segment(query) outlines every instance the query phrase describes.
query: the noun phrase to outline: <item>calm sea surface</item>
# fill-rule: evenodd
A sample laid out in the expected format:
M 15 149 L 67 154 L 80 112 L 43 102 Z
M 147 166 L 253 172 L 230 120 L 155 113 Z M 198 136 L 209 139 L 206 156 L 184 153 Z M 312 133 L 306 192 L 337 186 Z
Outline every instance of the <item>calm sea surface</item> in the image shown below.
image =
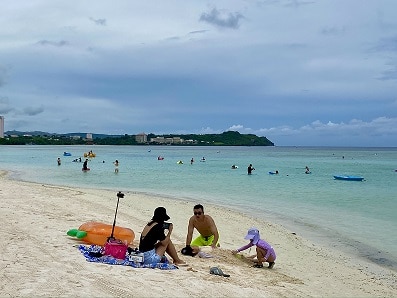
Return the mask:
M 251 215 L 281 224 L 311 240 L 367 258 L 377 263 L 397 270 L 397 162 L 397 148 L 270 147 L 185 147 L 163 146 L 34 146 L 0 146 L 0 169 L 12 171 L 11 176 L 16 179 L 51 184 L 95 188 L 102 188 L 126 191 L 135 191 L 187 200 L 197 203 L 210 203 L 233 208 Z M 72 161 L 91 149 L 97 155 L 88 162 L 89 172 L 81 172 L 82 163 Z M 334 180 L 333 174 L 359 175 L 365 178 L 363 182 Z M 252 175 L 247 175 L 247 167 L 251 162 L 255 169 Z M 119 174 L 114 173 L 113 162 L 119 160 Z M 312 174 L 305 174 L 305 165 L 310 168 Z M 62 159 L 62 166 L 57 166 L 57 157 Z M 63 156 L 63 151 L 70 152 L 73 156 Z M 277 171 L 279 175 L 270 175 L 269 171 Z M 230 169 L 233 164 L 237 165 L 238 169 Z M 165 160 L 158 160 L 157 156 L 163 156 Z M 180 159 L 184 164 L 176 164 Z M 189 163 L 193 157 L 194 163 Z M 205 162 L 200 161 L 204 156 Z

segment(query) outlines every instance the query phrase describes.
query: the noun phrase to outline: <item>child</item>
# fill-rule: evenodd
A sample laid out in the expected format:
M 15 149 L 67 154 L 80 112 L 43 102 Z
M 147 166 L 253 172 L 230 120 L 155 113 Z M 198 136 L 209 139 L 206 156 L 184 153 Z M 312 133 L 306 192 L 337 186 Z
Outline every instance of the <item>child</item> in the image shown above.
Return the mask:
M 271 245 L 265 241 L 260 238 L 259 230 L 256 228 L 250 228 L 245 238 L 246 239 L 251 241 L 247 245 L 243 246 L 236 250 L 233 250 L 232 253 L 235 254 L 253 246 L 256 245 L 257 263 L 252 267 L 259 268 L 263 268 L 263 262 L 269 262 L 268 268 L 273 268 L 275 263 L 276 257 L 275 251 Z

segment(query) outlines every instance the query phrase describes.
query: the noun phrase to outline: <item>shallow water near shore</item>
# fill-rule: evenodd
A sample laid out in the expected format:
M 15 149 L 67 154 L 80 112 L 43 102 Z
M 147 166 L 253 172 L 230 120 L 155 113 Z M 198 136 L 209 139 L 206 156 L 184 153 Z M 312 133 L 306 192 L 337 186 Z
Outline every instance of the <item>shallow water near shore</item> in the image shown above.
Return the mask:
M 12 177 L 16 179 L 48 184 L 120 190 L 124 192 L 133 191 L 174 198 L 203 204 L 210 203 L 235 209 L 285 226 L 292 231 L 316 242 L 359 255 L 384 266 L 397 270 L 397 174 L 397 148 L 346 148 L 314 147 L 187 147 L 165 146 L 33 146 L 0 146 L 0 169 L 9 170 Z M 90 172 L 81 171 L 82 163 L 72 161 L 91 149 L 97 156 L 89 160 Z M 355 175 L 365 177 L 363 182 L 334 180 L 333 175 Z M 251 162 L 255 169 L 252 175 L 247 175 L 247 167 Z M 113 162 L 119 160 L 119 173 L 114 173 Z M 305 165 L 310 168 L 312 174 L 305 174 Z M 63 151 L 70 152 L 73 156 L 63 156 Z M 62 165 L 57 165 L 57 157 L 62 159 Z M 230 169 L 233 164 L 237 165 L 238 169 Z M 278 170 L 278 175 L 268 174 Z M 158 160 L 157 156 L 163 156 L 164 160 Z M 176 164 L 180 159 L 184 164 Z

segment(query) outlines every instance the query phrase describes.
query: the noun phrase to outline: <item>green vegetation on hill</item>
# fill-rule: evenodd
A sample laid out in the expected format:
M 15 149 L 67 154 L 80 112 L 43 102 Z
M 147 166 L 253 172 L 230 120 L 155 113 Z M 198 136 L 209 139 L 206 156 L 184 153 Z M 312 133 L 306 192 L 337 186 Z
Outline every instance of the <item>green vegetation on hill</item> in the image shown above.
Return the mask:
M 50 134 L 42 132 L 34 132 L 36 134 L 12 131 L 8 133 L 8 137 L 0 138 L 0 145 L 24 145 L 28 144 L 41 145 L 82 145 L 86 144 L 107 145 L 158 145 L 199 146 L 274 146 L 274 143 L 270 141 L 265 137 L 259 137 L 253 134 L 240 134 L 239 132 L 231 131 L 224 132 L 221 134 L 194 134 L 180 135 L 172 134 L 159 136 L 152 134 L 147 134 L 147 143 L 137 143 L 135 135 L 99 135 L 93 134 L 93 140 L 88 140 L 84 138 L 85 134 L 81 133 L 71 134 Z M 151 140 L 159 137 L 166 139 L 180 139 L 180 142 L 155 142 Z

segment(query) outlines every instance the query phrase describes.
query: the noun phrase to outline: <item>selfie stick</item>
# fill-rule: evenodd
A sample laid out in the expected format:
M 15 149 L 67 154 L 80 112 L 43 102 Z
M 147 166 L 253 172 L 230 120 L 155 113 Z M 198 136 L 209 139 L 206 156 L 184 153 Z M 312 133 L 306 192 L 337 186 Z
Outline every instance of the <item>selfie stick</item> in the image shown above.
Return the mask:
M 120 196 L 121 197 L 125 196 L 119 191 L 117 194 L 117 198 L 118 198 L 117 202 L 115 215 L 113 224 L 112 229 L 111 235 L 108 239 L 108 240 L 110 239 L 114 239 L 114 235 L 113 237 L 116 221 L 117 212 L 118 208 Z

